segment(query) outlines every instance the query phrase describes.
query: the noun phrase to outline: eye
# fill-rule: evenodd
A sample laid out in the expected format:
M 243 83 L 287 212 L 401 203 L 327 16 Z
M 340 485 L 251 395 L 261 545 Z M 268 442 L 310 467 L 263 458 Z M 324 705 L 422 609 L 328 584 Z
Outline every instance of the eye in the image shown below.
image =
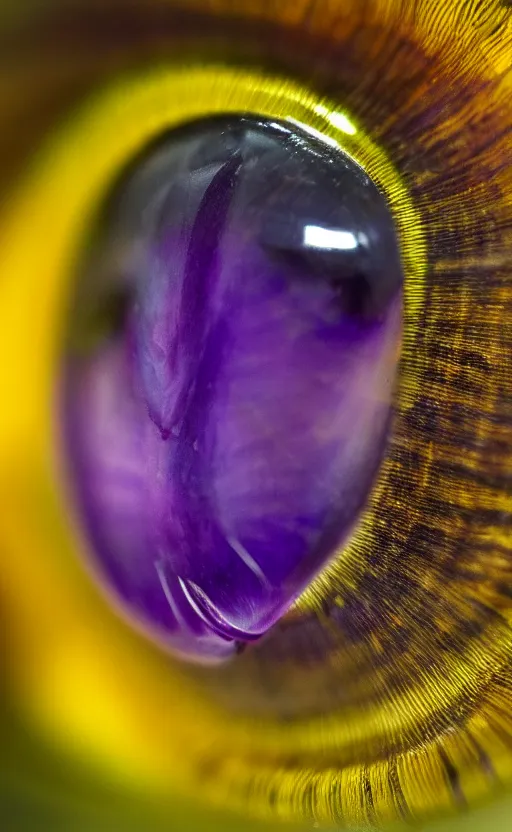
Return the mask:
M 8 616 L 8 681 L 19 717 L 62 754 L 157 799 L 171 815 L 174 794 L 249 818 L 363 827 L 418 821 L 472 807 L 511 783 L 510 719 L 511 363 L 511 14 L 504 3 L 395 2 L 284 4 L 218 2 L 216 8 L 198 3 L 112 6 L 48 13 L 30 30 L 33 48 L 16 100 L 32 102 L 39 83 L 42 112 L 33 121 L 30 165 L 6 128 L 4 167 L 21 170 L 9 187 L 0 231 L 1 317 L 3 410 L 0 421 L 6 564 L 0 586 Z

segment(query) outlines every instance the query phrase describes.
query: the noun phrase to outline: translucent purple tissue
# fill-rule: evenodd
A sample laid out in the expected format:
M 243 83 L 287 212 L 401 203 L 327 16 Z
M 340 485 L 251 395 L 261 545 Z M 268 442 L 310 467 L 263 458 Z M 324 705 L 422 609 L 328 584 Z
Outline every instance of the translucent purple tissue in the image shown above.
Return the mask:
M 73 488 L 96 571 L 127 613 L 168 648 L 191 661 L 219 661 L 231 656 L 242 643 L 260 638 L 282 615 L 349 536 L 365 503 L 385 451 L 401 336 L 402 270 L 394 225 L 385 199 L 354 160 L 295 126 L 242 116 L 196 123 L 162 138 L 135 162 L 111 195 L 80 277 L 71 320 L 64 389 L 65 437 Z

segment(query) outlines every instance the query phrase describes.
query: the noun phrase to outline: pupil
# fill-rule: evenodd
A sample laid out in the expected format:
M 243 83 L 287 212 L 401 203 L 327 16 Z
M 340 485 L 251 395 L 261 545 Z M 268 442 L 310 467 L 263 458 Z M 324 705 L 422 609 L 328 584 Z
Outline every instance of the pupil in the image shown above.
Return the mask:
M 89 537 L 91 553 L 99 574 L 126 611 L 183 657 L 195 660 L 224 659 L 261 635 L 278 620 L 351 532 L 367 496 L 385 449 L 401 328 L 402 271 L 395 229 L 386 200 L 364 171 L 348 155 L 294 126 L 253 117 L 231 117 L 194 123 L 161 138 L 129 167 L 104 206 L 78 278 L 71 311 L 64 379 L 65 440 L 78 508 Z

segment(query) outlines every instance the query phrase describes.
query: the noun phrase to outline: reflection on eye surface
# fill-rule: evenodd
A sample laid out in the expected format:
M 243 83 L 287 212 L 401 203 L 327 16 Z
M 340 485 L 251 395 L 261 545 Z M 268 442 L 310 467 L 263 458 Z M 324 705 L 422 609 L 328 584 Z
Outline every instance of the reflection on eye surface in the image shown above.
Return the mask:
M 0 366 L 3 406 L 0 421 L 2 495 L 5 511 L 0 528 L 7 559 L 0 575 L 0 592 L 8 624 L 5 657 L 9 693 L 22 720 L 63 755 L 90 763 L 91 768 L 165 802 L 174 791 L 250 818 L 301 820 L 354 827 L 418 820 L 470 808 L 510 786 L 512 763 L 510 712 L 510 610 L 512 362 L 510 255 L 512 242 L 511 99 L 512 17 L 504 3 L 372 2 L 238 2 L 197 0 L 189 3 L 114 4 L 47 15 L 26 38 L 32 47 L 18 76 L 17 111 L 37 88 L 41 112 L 31 116 L 33 144 L 3 137 L 4 167 L 23 170 L 22 155 L 37 149 L 29 172 L 12 185 L 3 210 L 0 253 L 2 354 L 14 357 Z M 65 486 L 64 466 L 55 464 L 55 391 L 72 279 L 96 214 L 126 165 L 168 126 L 162 116 L 178 104 L 199 118 L 222 112 L 246 112 L 295 121 L 332 136 L 342 114 L 365 138 L 363 149 L 346 146 L 386 197 L 397 228 L 404 270 L 402 350 L 387 450 L 354 533 L 289 612 L 266 636 L 220 668 L 184 668 L 122 622 L 83 570 L 77 551 L 86 547 Z M 201 94 L 192 69 L 183 83 L 188 95 L 147 95 L 156 67 L 164 76 L 177 66 L 202 67 L 223 94 Z M 270 112 L 268 78 L 308 91 L 294 113 Z M 246 100 L 227 106 L 234 73 L 251 77 Z

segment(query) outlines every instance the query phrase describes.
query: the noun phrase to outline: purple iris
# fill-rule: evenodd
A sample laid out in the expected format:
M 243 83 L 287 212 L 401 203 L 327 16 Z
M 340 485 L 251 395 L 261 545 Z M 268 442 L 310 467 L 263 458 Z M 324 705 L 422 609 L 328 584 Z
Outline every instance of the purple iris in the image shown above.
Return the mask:
M 91 545 L 91 555 L 104 581 L 136 619 L 180 655 L 193 660 L 221 660 L 267 631 L 286 611 L 350 533 L 364 505 L 384 451 L 400 341 L 402 272 L 395 230 L 385 199 L 360 167 L 345 154 L 293 126 L 247 117 L 208 120 L 176 131 L 148 149 L 123 177 L 102 214 L 77 290 L 65 376 L 66 445 L 77 502 Z

